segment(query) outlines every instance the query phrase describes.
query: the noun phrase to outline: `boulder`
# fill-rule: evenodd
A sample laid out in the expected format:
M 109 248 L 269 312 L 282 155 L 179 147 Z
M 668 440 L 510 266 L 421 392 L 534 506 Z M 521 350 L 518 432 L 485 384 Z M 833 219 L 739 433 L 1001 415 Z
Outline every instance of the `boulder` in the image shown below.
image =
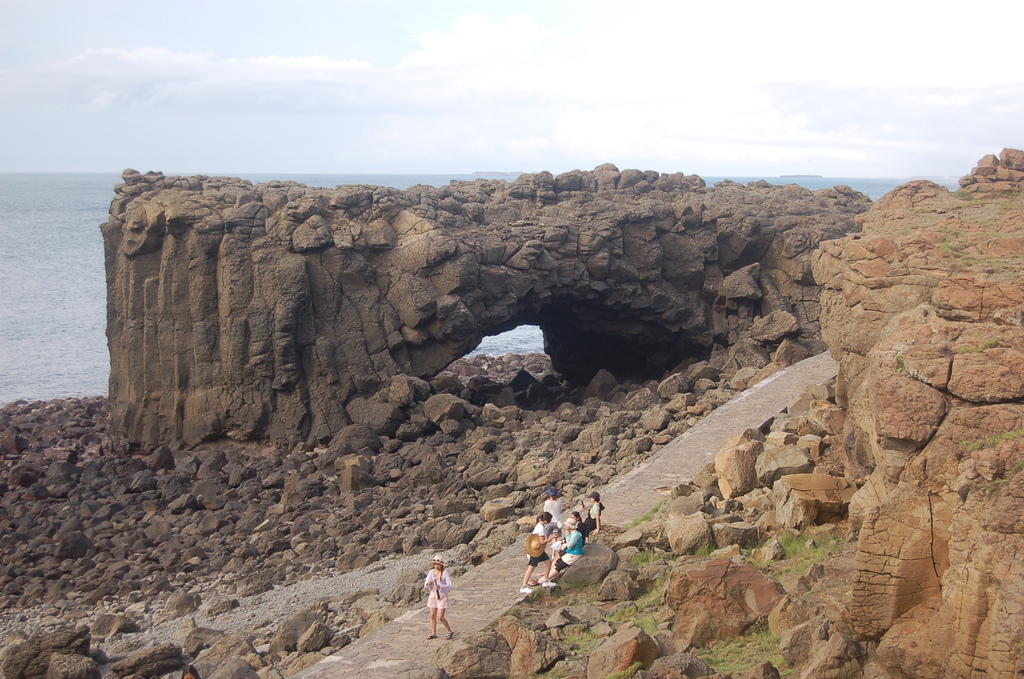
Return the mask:
M 847 514 L 850 501 L 856 492 L 855 486 L 849 480 L 824 474 L 793 474 L 779 478 L 773 488 L 773 498 L 776 509 L 776 520 L 780 525 L 790 528 L 801 529 L 816 523 L 823 523 L 843 517 Z
M 783 310 L 776 310 L 754 321 L 750 329 L 750 337 L 758 342 L 769 343 L 779 343 L 783 338 L 797 336 L 802 332 L 798 319 L 793 314 Z
M 629 572 L 618 570 L 613 570 L 603 581 L 596 597 L 598 601 L 622 601 L 631 600 L 635 598 L 638 592 L 638 588 L 635 578 Z
M 101 614 L 97 616 L 91 628 L 91 636 L 95 639 L 106 639 L 121 634 L 127 634 L 139 632 L 139 627 L 132 619 L 120 614 Z
M 496 629 L 504 638 L 511 651 L 509 663 L 510 676 L 525 676 L 545 672 L 566 656 L 564 650 L 544 635 L 539 634 L 525 626 L 513 617 L 505 615 L 498 619 Z
M 665 520 L 665 532 L 673 553 L 679 555 L 689 554 L 704 547 L 715 545 L 715 538 L 705 516 L 700 513 L 686 516 L 674 516 Z
M 775 482 L 781 477 L 793 474 L 806 474 L 812 472 L 815 466 L 808 447 L 797 445 L 786 445 L 782 446 L 765 446 L 755 463 L 755 471 L 759 485 L 772 488 Z
M 736 545 L 743 549 L 759 543 L 762 538 L 760 529 L 755 525 L 742 521 L 715 521 L 711 525 L 715 543 L 720 548 Z
M 10 645 L 5 651 L 0 667 L 5 679 L 44 679 L 49 671 L 50 657 L 55 653 L 88 656 L 91 638 L 87 627 L 60 628 L 53 632 L 33 635 L 23 642 Z
M 803 598 L 787 594 L 779 602 L 768 616 L 768 627 L 774 637 L 781 638 L 786 631 L 798 625 L 808 621 L 812 618 L 821 613 L 820 607 Z
M 509 676 L 511 665 L 511 650 L 505 638 L 497 632 L 485 631 L 458 638 L 440 647 L 434 654 L 432 664 L 443 669 L 453 679 L 504 679 Z
M 830 624 L 825 616 L 819 615 L 783 630 L 780 636 L 780 653 L 790 667 L 797 667 L 803 665 L 814 653 L 816 647 L 828 640 L 829 636 Z
M 156 676 L 177 670 L 183 665 L 184 661 L 181 648 L 174 644 L 166 643 L 136 651 L 125 658 L 114 663 L 110 667 L 110 671 L 119 677 L 127 677 L 138 674 L 147 677 Z
M 298 642 L 309 629 L 318 623 L 322 625 L 326 622 L 327 609 L 325 604 L 316 604 L 280 622 L 269 644 L 269 653 L 282 652 L 287 653 L 297 650 Z
M 584 585 L 595 584 L 602 581 L 618 565 L 618 558 L 615 552 L 608 547 L 594 543 L 589 543 L 584 546 L 584 555 L 568 568 L 560 578 L 566 585 Z
M 725 499 L 741 496 L 752 490 L 757 484 L 758 479 L 755 470 L 756 461 L 763 448 L 763 444 L 756 440 L 742 440 L 737 442 L 732 439 L 728 439 L 715 455 L 715 468 L 718 478 L 718 484 Z
M 684 644 L 698 645 L 718 639 L 741 635 L 754 624 L 765 619 L 784 594 L 783 587 L 750 565 L 737 565 L 729 559 L 708 559 L 691 557 L 674 566 L 670 572 L 665 591 L 665 601 L 675 613 L 675 638 Z
M 683 652 L 660 657 L 655 660 L 651 666 L 649 672 L 656 679 L 697 679 L 703 677 L 711 677 L 717 674 L 711 667 L 696 655 Z
M 587 679 L 602 679 L 617 672 L 623 672 L 639 661 L 645 670 L 660 656 L 657 642 L 641 629 L 631 624 L 627 623 L 610 637 L 604 639 L 591 651 L 587 665 Z
M 197 611 L 202 603 L 201 595 L 191 593 L 184 590 L 178 590 L 169 596 L 165 605 L 163 613 L 163 620 L 173 620 L 188 615 Z
M 827 642 L 817 647 L 812 657 L 802 671 L 799 679 L 856 679 L 862 676 L 864 662 L 866 658 L 866 651 L 862 644 L 842 633 L 834 632 Z
M 50 662 L 46 675 L 46 679 L 100 679 L 101 675 L 97 662 L 91 657 L 74 654 L 54 653 L 50 657 Z
M 204 675 L 204 679 L 260 679 L 260 675 L 244 660 L 240 658 L 228 658 L 221 661 L 218 665 L 217 669 L 208 675 Z

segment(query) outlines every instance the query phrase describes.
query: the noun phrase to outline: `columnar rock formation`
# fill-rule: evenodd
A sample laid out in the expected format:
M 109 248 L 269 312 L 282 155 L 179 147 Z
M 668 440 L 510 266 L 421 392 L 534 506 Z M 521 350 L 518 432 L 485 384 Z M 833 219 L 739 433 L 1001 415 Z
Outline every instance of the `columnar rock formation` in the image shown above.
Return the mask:
M 1020 677 L 1024 639 L 1024 520 L 1024 335 L 1024 193 L 1024 152 L 1010 149 L 982 160 L 956 194 L 927 181 L 914 181 L 885 195 L 862 219 L 863 233 L 824 244 L 815 257 L 814 275 L 822 284 L 822 332 L 840 366 L 839 393 L 848 410 L 846 438 L 849 465 L 868 478 L 853 500 L 853 517 L 861 523 L 850 623 L 861 639 L 878 640 L 877 659 L 896 677 Z
M 810 273 L 810 254 L 819 241 L 849 233 L 869 200 L 844 186 L 812 192 L 800 187 L 726 183 L 708 189 L 699 177 L 624 170 L 606 164 L 590 172 L 524 174 L 513 183 L 481 180 L 405 190 L 360 185 L 322 189 L 286 182 L 253 185 L 240 179 L 124 173 L 103 232 L 106 251 L 112 428 L 136 443 L 195 442 L 222 435 L 307 443 L 328 440 L 347 423 L 401 419 L 402 395 L 388 392 L 395 375 L 430 377 L 476 346 L 482 337 L 528 323 L 540 325 L 555 369 L 571 383 L 585 383 L 602 367 L 621 378 L 658 375 L 689 357 L 707 357 L 716 346 L 729 346 L 746 335 L 754 320 L 776 310 L 790 311 L 810 336 L 818 334 L 818 289 Z

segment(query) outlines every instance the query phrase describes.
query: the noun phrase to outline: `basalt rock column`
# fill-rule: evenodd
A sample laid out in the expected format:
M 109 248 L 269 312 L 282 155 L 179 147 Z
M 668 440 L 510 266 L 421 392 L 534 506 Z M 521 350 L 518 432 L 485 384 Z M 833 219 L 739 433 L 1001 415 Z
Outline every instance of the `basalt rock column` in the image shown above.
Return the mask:
M 310 187 L 286 181 L 255 185 L 239 179 L 125 172 L 103 229 L 107 271 L 112 427 L 136 444 L 191 443 L 219 436 L 295 443 L 325 441 L 349 422 L 371 422 L 384 433 L 404 416 L 400 403 L 389 402 L 383 392 L 397 374 L 430 377 L 475 347 L 482 337 L 528 322 L 543 327 L 554 366 L 572 381 L 583 382 L 604 366 L 620 377 L 655 375 L 690 356 L 702 357 L 745 336 L 754 320 L 780 308 L 791 312 L 810 336 L 818 334 L 818 289 L 810 273 L 810 256 L 818 242 L 850 232 L 870 201 L 845 187 L 819 190 L 726 182 L 709 189 L 699 177 L 619 169 L 607 164 L 589 172 L 525 174 L 514 182 L 477 180 L 436 188 L 417 186 L 405 191 L 373 186 Z

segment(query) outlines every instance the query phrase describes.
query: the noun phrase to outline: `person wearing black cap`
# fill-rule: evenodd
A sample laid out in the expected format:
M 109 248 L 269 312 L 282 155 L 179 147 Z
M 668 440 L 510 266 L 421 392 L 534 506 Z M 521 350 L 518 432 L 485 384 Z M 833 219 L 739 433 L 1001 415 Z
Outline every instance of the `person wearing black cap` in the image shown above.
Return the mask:
M 590 493 L 589 498 L 592 502 L 588 508 L 581 500 L 581 507 L 585 513 L 585 518 L 583 524 L 580 528 L 583 537 L 589 540 L 594 536 L 598 535 L 601 527 L 601 514 L 604 508 L 603 504 L 600 501 L 600 494 L 596 491 Z

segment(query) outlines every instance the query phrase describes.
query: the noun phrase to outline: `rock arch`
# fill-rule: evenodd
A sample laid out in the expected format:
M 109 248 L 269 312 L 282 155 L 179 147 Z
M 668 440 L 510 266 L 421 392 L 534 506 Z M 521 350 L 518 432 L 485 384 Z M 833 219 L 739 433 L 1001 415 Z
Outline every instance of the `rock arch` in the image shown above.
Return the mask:
M 315 188 L 291 182 L 257 184 L 225 177 L 174 177 L 125 171 L 103 228 L 106 255 L 112 427 L 136 444 L 191 443 L 222 435 L 296 442 L 325 441 L 354 418 L 354 404 L 388 403 L 387 391 L 396 375 L 430 377 L 475 347 L 481 338 L 529 322 L 541 326 L 555 368 L 569 380 L 582 384 L 602 366 L 620 377 L 653 377 L 690 356 L 706 357 L 715 346 L 728 346 L 746 336 L 754 320 L 774 310 L 791 311 L 806 333 L 818 334 L 818 289 L 810 273 L 810 254 L 819 242 L 855 230 L 854 216 L 867 209 L 868 198 L 843 186 L 811 192 L 799 187 L 725 182 L 710 188 L 698 177 L 602 166 L 589 172 L 523 174 L 514 182 L 480 180 L 404 190 L 370 186 Z

